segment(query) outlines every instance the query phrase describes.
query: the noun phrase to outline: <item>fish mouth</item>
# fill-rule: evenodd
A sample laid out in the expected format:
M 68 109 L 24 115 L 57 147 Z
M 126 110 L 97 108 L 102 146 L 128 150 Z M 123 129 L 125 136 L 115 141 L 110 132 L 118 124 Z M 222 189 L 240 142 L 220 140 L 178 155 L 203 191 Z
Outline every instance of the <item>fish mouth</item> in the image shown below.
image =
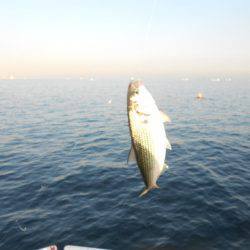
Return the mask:
M 134 80 L 132 81 L 131 81 L 128 87 L 128 96 L 127 94 L 128 105 L 129 107 L 133 107 L 133 109 L 137 106 L 139 91 L 140 87 L 143 86 L 142 81 L 138 80 Z
M 131 81 L 128 87 L 128 96 L 130 97 L 134 96 L 139 95 L 140 90 L 143 85 L 142 81 L 140 80 L 134 80 L 132 81 Z
M 141 80 L 135 80 L 131 81 L 129 85 L 129 89 L 133 90 L 131 89 L 137 89 L 141 86 L 143 86 L 143 84 Z

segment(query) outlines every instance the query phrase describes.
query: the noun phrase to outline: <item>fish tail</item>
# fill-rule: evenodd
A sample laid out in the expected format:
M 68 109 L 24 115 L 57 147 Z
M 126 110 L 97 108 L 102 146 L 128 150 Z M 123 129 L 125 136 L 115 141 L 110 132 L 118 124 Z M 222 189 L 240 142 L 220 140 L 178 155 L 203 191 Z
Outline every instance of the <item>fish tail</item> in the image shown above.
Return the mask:
M 148 193 L 150 189 L 149 188 L 145 188 L 140 194 L 139 197 L 141 197 Z
M 153 185 L 153 186 L 146 188 L 140 193 L 139 197 L 141 197 L 145 195 L 152 189 L 159 189 L 160 187 L 156 184 Z

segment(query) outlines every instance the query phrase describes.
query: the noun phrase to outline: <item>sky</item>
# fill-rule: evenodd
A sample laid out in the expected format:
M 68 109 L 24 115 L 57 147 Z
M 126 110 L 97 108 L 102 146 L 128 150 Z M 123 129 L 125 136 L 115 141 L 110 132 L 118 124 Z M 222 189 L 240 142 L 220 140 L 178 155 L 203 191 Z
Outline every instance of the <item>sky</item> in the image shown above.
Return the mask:
M 250 1 L 246 0 L 141 0 L 57 0 L 12 0 L 8 1 L 0 0 L 0 77 L 13 75 L 22 77 L 41 76 L 130 75 L 179 75 L 183 76 L 192 75 L 250 75 Z

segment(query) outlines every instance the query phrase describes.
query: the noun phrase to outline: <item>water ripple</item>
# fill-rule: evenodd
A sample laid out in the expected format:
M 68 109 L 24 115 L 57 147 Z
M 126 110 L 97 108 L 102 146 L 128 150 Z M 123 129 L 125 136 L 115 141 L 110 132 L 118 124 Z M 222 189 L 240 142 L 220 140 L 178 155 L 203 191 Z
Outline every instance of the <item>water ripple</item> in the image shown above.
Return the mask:
M 152 190 L 144 199 L 137 196 L 144 187 L 137 166 L 126 166 L 127 155 L 130 147 L 126 113 L 126 98 L 127 84 L 112 82 L 106 84 L 96 81 L 91 86 L 83 81 L 35 81 L 25 81 L 1 82 L 0 111 L 1 126 L 0 161 L 0 233 L 1 237 L 0 249 L 36 249 L 56 243 L 59 247 L 69 244 L 116 249 L 249 249 L 250 227 L 250 207 L 249 132 L 249 86 L 232 83 L 217 86 L 203 85 L 206 100 L 199 102 L 194 98 L 200 86 L 166 82 L 148 86 L 162 110 L 167 110 L 173 122 L 167 126 L 167 133 L 172 145 L 173 150 L 167 153 L 168 171 L 159 180 L 160 190 Z M 112 98 L 112 104 L 107 103 Z

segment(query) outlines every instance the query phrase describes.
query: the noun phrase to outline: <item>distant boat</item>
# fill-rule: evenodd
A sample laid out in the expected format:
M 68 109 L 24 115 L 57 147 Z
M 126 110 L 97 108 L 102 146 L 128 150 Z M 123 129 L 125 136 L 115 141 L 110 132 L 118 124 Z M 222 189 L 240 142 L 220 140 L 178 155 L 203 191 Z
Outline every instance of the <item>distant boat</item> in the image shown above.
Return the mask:
M 222 80 L 219 78 L 211 78 L 210 80 L 213 82 L 220 82 Z
M 200 92 L 199 92 L 196 97 L 198 99 L 204 99 L 204 97 L 202 93 Z

